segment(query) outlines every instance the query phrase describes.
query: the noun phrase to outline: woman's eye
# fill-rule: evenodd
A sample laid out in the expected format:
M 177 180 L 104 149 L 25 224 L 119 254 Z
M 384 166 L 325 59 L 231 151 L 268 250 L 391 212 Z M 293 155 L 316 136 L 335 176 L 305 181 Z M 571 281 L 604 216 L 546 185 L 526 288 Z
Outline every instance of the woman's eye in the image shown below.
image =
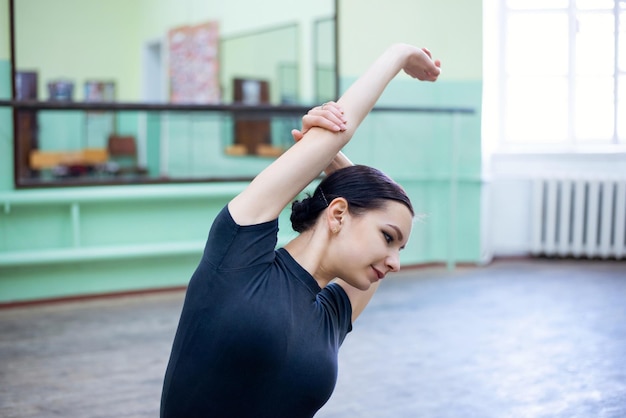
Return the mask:
M 387 233 L 385 232 L 383 232 L 383 235 L 385 239 L 388 244 L 392 242 L 393 241 L 393 237 Z

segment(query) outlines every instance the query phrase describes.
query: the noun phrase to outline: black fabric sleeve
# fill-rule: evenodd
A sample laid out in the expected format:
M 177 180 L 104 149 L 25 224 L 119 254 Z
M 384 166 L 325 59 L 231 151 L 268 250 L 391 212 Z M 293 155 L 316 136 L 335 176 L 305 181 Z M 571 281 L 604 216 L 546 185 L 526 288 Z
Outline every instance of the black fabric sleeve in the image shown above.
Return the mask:
M 346 336 L 352 329 L 352 323 L 351 319 L 352 315 L 352 307 L 349 297 L 341 286 L 335 283 L 331 283 L 324 288 L 319 294 L 318 296 L 320 300 L 325 306 L 329 313 L 331 318 L 336 318 L 335 331 L 336 329 L 336 337 L 339 345 L 342 344 Z
M 275 256 L 274 252 L 277 241 L 278 225 L 278 219 L 255 225 L 240 226 L 236 224 L 228 210 L 228 206 L 225 206 L 216 217 L 209 233 L 203 256 L 202 263 L 208 263 L 214 270 L 223 271 L 233 271 L 272 262 Z

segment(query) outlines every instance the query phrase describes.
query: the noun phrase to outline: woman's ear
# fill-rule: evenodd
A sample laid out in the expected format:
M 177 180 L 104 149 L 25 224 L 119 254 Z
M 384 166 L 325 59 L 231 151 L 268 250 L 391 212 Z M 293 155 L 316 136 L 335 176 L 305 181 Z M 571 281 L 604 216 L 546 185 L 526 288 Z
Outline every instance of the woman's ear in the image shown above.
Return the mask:
M 335 233 L 340 232 L 345 217 L 349 215 L 348 208 L 348 203 L 346 199 L 342 197 L 339 197 L 332 200 L 329 205 L 326 211 L 326 219 L 329 230 Z

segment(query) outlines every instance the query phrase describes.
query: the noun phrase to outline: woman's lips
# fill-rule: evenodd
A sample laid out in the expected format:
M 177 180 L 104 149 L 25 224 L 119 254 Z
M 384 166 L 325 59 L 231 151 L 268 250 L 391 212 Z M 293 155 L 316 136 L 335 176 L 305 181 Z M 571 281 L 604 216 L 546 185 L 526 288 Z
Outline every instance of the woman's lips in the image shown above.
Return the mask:
M 374 267 L 372 265 L 372 268 L 376 274 L 379 280 L 384 278 L 385 274 L 380 271 Z

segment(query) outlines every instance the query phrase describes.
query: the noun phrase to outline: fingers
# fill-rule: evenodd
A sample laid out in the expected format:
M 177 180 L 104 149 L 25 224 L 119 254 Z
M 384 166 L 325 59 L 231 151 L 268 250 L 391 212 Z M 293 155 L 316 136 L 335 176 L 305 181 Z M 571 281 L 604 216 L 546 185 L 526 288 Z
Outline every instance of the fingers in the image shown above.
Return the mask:
M 421 80 L 430 81 L 436 81 L 441 72 L 440 67 L 440 62 L 436 61 L 435 63 L 435 67 L 434 69 L 430 69 L 425 71 L 425 77 Z
M 437 59 L 435 60 L 432 59 L 432 53 L 426 48 L 421 48 L 421 52 L 425 53 L 421 56 L 427 59 L 421 59 L 413 62 L 417 65 L 410 66 L 406 71 L 409 75 L 422 81 L 436 81 L 441 72 L 441 61 Z M 416 56 L 417 59 L 420 56 Z
M 309 128 L 317 127 L 325 129 L 336 132 L 344 131 L 346 127 L 345 123 L 343 122 L 334 115 L 326 114 L 320 114 L 316 112 L 311 112 L 303 117 L 303 131 L 308 131 Z M 320 111 L 321 112 L 329 112 L 327 111 Z
M 440 70 L 437 68 L 433 69 L 429 69 L 411 72 L 407 72 L 410 76 L 417 79 L 421 81 L 435 81 L 437 80 L 439 75 L 440 75 Z
M 346 125 L 347 121 L 340 106 L 334 102 L 328 102 L 312 109 L 303 118 L 303 130 L 304 132 L 313 127 L 318 127 L 337 132 L 346 130 Z
M 304 136 L 302 132 L 296 129 L 292 129 L 291 133 L 295 143 L 301 140 L 303 136 Z
M 430 68 L 425 68 L 424 78 L 419 78 L 422 80 L 431 81 L 435 81 L 439 75 L 441 71 L 440 69 L 441 65 L 441 61 L 437 59 L 435 60 L 432 59 L 432 54 L 428 48 L 422 48 L 422 51 L 427 55 L 431 62 Z
M 317 110 L 322 111 L 329 112 L 341 119 L 343 118 L 343 111 L 341 107 L 335 102 L 334 101 L 330 101 L 323 104 L 310 110 L 309 113 L 319 111 Z

